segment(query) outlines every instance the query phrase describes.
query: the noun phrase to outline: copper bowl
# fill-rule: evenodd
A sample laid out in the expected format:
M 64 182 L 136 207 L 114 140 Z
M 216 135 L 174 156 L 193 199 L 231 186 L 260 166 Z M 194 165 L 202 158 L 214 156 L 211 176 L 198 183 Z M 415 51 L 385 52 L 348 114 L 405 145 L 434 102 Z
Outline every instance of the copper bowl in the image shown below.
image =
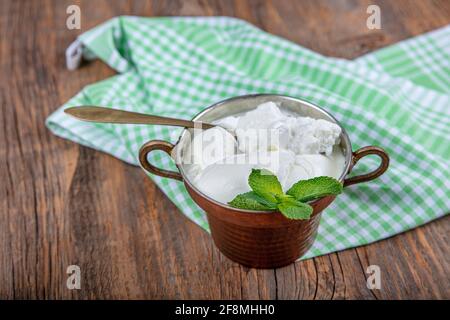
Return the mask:
M 279 212 L 256 211 L 237 209 L 223 203 L 218 202 L 199 191 L 189 180 L 182 165 L 176 161 L 179 172 L 171 171 L 158 168 L 149 163 L 147 157 L 150 152 L 156 150 L 163 150 L 177 160 L 189 135 L 186 128 L 175 145 L 161 140 L 153 140 L 144 144 L 140 150 L 139 157 L 142 167 L 149 172 L 157 175 L 182 181 L 193 200 L 206 212 L 213 240 L 221 252 L 232 260 L 249 267 L 260 268 L 275 268 L 290 264 L 306 253 L 315 240 L 322 212 L 335 198 L 330 196 L 319 199 L 310 203 L 314 210 L 310 220 L 291 220 L 286 218 Z M 345 130 L 333 116 L 321 108 L 303 100 L 287 96 L 268 94 L 256 94 L 236 97 L 219 102 L 206 109 L 192 119 L 196 121 L 210 122 L 223 117 L 251 110 L 261 103 L 271 101 L 279 104 L 284 109 L 302 116 L 307 116 L 324 119 L 338 124 L 342 128 L 341 141 L 341 147 L 345 157 L 345 166 L 339 180 L 346 186 L 375 179 L 387 170 L 389 163 L 389 158 L 386 152 L 378 147 L 368 146 L 352 152 L 351 143 Z M 369 173 L 354 177 L 346 178 L 357 161 L 367 155 L 377 155 L 382 159 L 378 168 Z

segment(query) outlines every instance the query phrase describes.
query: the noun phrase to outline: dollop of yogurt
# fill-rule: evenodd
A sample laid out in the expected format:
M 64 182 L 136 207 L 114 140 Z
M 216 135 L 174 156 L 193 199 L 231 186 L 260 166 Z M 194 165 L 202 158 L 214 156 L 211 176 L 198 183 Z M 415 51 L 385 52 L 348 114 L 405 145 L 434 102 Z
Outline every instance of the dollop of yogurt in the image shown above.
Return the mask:
M 326 120 L 307 117 L 301 117 L 283 112 L 274 102 L 266 102 L 247 112 L 219 119 L 213 123 L 221 126 L 198 132 L 185 148 L 183 159 L 187 175 L 194 185 L 204 194 L 220 202 L 225 203 L 229 202 L 238 194 L 250 191 L 248 183 L 248 176 L 253 168 L 262 168 L 270 170 L 278 177 L 284 191 L 288 190 L 295 182 L 319 176 L 330 176 L 339 179 L 344 167 L 344 157 L 341 149 L 338 145 L 340 141 L 341 128 L 336 124 Z

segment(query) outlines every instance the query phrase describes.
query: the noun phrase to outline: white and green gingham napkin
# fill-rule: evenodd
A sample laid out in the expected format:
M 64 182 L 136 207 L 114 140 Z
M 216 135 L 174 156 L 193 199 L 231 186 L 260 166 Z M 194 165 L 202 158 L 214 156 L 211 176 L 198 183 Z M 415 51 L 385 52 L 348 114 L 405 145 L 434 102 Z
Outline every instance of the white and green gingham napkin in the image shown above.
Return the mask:
M 152 114 L 189 119 L 207 106 L 229 97 L 252 93 L 277 93 L 303 98 L 321 106 L 335 115 L 348 132 L 355 149 L 368 145 L 383 146 L 391 156 L 390 169 L 379 179 L 349 187 L 323 214 L 317 239 L 312 248 L 303 258 L 308 258 L 373 242 L 410 229 L 447 214 L 450 210 L 450 26 L 414 38 L 361 57 L 353 61 L 326 57 L 267 33 L 241 20 L 223 17 L 199 18 L 155 18 L 119 17 L 108 21 L 81 35 L 78 40 L 82 45 L 84 57 L 97 57 L 119 72 L 117 76 L 89 85 L 49 117 L 46 124 L 54 134 L 92 148 L 106 152 L 130 164 L 137 165 L 138 150 L 142 144 L 151 139 L 176 141 L 181 129 L 161 126 L 96 124 L 77 121 L 61 112 L 66 107 L 77 105 L 99 105 Z M 205 215 L 190 198 L 181 182 L 155 176 L 150 177 L 187 217 L 206 230 L 208 226 Z M 354 174 L 366 173 L 377 165 L 377 160 L 369 157 L 360 162 L 354 170 Z M 167 155 L 153 153 L 151 160 L 160 167 L 176 169 Z

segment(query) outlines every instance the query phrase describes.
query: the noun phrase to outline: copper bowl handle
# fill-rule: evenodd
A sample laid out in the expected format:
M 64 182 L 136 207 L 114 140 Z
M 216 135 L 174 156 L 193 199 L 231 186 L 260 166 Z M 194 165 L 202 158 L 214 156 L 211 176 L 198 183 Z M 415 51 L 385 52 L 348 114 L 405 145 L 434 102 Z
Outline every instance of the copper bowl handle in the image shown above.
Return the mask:
M 384 173 L 388 169 L 389 163 L 389 157 L 387 153 L 381 148 L 373 146 L 367 146 L 357 150 L 357 151 L 353 152 L 352 157 L 352 162 L 349 173 L 354 165 L 362 158 L 368 155 L 376 155 L 381 158 L 381 162 L 378 168 L 373 171 L 369 173 L 344 179 L 344 187 L 358 183 L 372 180 L 378 177 Z
M 155 150 L 163 151 L 170 155 L 174 147 L 174 145 L 166 141 L 160 140 L 151 140 L 144 144 L 141 148 L 139 152 L 139 160 L 142 167 L 147 171 L 154 174 L 159 176 L 178 180 L 183 181 L 182 175 L 178 172 L 163 169 L 159 168 L 148 162 L 147 157 L 149 153 Z

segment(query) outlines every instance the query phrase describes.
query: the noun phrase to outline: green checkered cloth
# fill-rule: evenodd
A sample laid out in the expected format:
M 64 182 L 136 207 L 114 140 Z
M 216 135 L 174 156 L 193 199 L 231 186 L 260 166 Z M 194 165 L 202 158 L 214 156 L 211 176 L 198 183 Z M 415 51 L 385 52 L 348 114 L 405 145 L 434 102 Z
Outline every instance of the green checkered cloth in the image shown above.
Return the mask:
M 83 44 L 85 57 L 97 57 L 118 71 L 118 75 L 86 87 L 47 119 L 46 125 L 56 135 L 110 154 L 130 164 L 138 165 L 138 150 L 142 144 L 151 139 L 161 139 L 175 142 L 182 129 L 164 126 L 97 124 L 78 121 L 63 114 L 63 108 L 78 105 L 96 105 L 171 117 L 189 119 L 211 104 L 230 97 L 254 93 L 278 93 L 302 98 L 321 106 L 336 116 L 349 134 L 355 149 L 368 145 L 378 145 L 386 149 L 392 159 L 389 170 L 376 180 L 347 188 L 323 214 L 317 238 L 313 246 L 303 259 L 370 243 L 413 228 L 445 215 L 450 211 L 450 95 L 450 26 L 432 32 L 377 51 L 352 61 L 326 57 L 267 33 L 241 20 L 225 17 L 144 18 L 127 16 L 115 18 L 81 35 L 78 40 Z M 150 175 L 153 180 L 184 215 L 209 232 L 205 214 L 188 195 L 183 184 L 177 181 Z M 153 163 L 161 167 L 176 169 L 168 155 L 153 152 L 150 156 Z M 369 157 L 355 167 L 354 174 L 365 173 L 377 166 L 377 160 Z

